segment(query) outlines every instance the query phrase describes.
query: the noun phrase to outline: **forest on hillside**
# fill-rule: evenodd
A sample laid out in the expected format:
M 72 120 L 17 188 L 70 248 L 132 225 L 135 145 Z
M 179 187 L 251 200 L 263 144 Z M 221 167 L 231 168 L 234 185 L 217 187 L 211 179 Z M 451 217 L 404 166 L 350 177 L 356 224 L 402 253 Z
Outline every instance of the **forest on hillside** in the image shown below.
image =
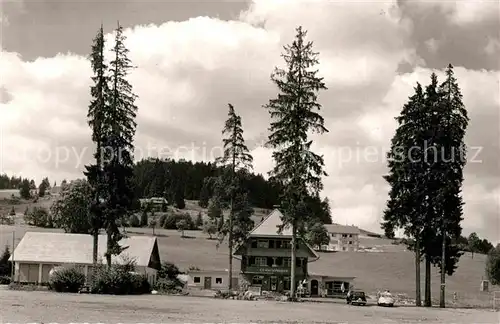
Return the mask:
M 212 163 L 198 162 L 194 163 L 190 161 L 182 160 L 177 161 L 168 159 L 167 160 L 153 159 L 145 159 L 134 164 L 134 177 L 133 179 L 136 197 L 139 198 L 162 197 L 166 198 L 169 202 L 174 201 L 174 194 L 181 193 L 183 199 L 192 200 L 199 200 L 202 195 L 206 195 L 211 196 L 208 186 L 207 179 L 218 176 L 221 170 Z M 243 186 L 249 191 L 249 200 L 252 206 L 271 209 L 274 205 L 278 204 L 279 188 L 274 184 L 265 180 L 261 174 L 246 173 L 239 173 Z

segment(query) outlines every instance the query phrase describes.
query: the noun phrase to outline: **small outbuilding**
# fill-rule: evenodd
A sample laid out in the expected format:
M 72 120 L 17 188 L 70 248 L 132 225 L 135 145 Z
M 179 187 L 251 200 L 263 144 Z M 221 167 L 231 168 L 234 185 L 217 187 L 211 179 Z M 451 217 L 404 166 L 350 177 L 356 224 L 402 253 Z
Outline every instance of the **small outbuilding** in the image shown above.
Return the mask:
M 80 266 L 87 276 L 93 268 L 93 236 L 85 234 L 76 234 L 41 232 L 27 232 L 14 250 L 9 260 L 14 262 L 15 266 L 14 282 L 43 284 L 48 282 L 50 272 L 53 268 L 63 266 Z M 155 283 L 157 271 L 161 268 L 161 264 L 156 237 L 146 236 L 131 236 L 121 240 L 120 245 L 126 249 L 119 255 L 112 257 L 112 262 L 118 264 L 133 260 L 136 265 L 136 272 L 146 274 L 151 285 Z M 105 263 L 104 254 L 106 250 L 107 240 L 107 235 L 99 235 L 98 242 L 98 262 Z
M 228 270 L 189 270 L 187 274 L 188 276 L 187 286 L 190 288 L 221 290 L 228 289 Z M 238 276 L 235 272 L 232 279 L 232 286 L 235 290 L 238 286 Z
M 345 276 L 336 276 L 316 274 L 310 273 L 307 282 L 307 286 L 309 293 L 311 297 L 325 297 L 344 298 L 347 296 L 347 292 L 352 288 L 355 277 Z

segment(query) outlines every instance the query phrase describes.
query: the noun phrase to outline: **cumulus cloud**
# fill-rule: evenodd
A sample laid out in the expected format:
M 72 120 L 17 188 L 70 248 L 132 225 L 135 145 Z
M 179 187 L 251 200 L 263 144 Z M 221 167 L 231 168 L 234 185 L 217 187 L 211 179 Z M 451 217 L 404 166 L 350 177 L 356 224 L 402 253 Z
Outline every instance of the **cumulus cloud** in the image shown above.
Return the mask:
M 227 104 L 231 102 L 242 116 L 246 137 L 255 159 L 255 171 L 266 174 L 272 167 L 271 152 L 260 145 L 266 139 L 269 116 L 262 106 L 277 93 L 269 78 L 274 66 L 282 66 L 281 47 L 290 42 L 299 23 L 306 29 L 319 54 L 320 71 L 329 89 L 319 96 L 329 133 L 315 138 L 315 150 L 324 154 L 328 173 L 323 194 L 332 200 L 334 222 L 360 225 L 377 231 L 387 196 L 387 187 L 382 178 L 386 170 L 385 155 L 396 125 L 394 120 L 418 81 L 426 84 L 433 69 L 425 64 L 434 57 L 423 57 L 419 50 L 420 46 L 428 48 L 430 39 L 440 45 L 429 51 L 436 57 L 442 55 L 442 37 L 427 35 L 420 40 L 414 37 L 420 27 L 416 24 L 418 13 L 427 9 L 414 5 L 410 16 L 408 7 L 395 2 L 344 3 L 325 1 L 255 1 L 234 22 L 198 16 L 186 21 L 134 27 L 125 31 L 131 60 L 137 67 L 129 77 L 138 98 L 136 158 L 154 156 L 209 160 L 220 153 L 221 129 L 227 114 Z M 90 160 L 93 149 L 86 120 L 88 106 L 91 69 L 86 57 L 70 54 L 27 61 L 16 53 L 5 52 L 0 58 L 1 166 L 3 172 L 61 180 L 80 176 L 84 164 Z M 498 240 L 498 202 L 494 197 L 499 191 L 498 146 L 498 71 L 486 71 L 458 65 L 456 71 L 471 118 L 467 139 L 470 146 L 481 146 L 480 162 L 467 165 L 464 195 L 467 203 L 465 221 L 468 230 L 477 230 L 491 239 Z M 449 18 L 457 15 L 454 8 L 442 7 L 441 18 L 470 27 L 472 18 Z M 474 49 L 476 56 L 487 55 L 486 43 Z M 402 64 L 412 68 L 407 73 L 398 72 Z M 482 17 L 478 12 L 473 20 L 477 22 Z M 113 35 L 105 36 L 111 45 Z M 498 40 L 492 35 L 491 42 Z

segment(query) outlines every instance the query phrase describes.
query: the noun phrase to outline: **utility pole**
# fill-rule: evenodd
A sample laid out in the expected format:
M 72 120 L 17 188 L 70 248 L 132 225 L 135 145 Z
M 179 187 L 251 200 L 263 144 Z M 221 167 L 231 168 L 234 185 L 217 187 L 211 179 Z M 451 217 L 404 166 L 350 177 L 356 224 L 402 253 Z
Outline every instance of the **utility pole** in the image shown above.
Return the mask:
M 446 265 L 446 259 L 445 261 L 446 253 L 446 232 L 445 221 L 443 218 L 442 231 L 442 245 L 441 266 L 441 276 L 440 297 L 440 308 L 445 308 L 445 293 Z

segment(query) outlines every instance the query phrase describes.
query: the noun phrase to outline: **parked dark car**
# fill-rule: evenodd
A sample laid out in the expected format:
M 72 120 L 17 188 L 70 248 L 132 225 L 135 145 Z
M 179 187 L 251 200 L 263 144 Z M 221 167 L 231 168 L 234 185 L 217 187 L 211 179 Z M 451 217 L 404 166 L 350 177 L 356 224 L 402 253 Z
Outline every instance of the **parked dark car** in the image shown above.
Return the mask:
M 359 305 L 363 306 L 366 305 L 367 301 L 366 300 L 366 296 L 364 292 L 362 291 L 351 291 L 353 292 L 349 292 L 346 298 L 347 305 L 348 304 L 355 305 Z

